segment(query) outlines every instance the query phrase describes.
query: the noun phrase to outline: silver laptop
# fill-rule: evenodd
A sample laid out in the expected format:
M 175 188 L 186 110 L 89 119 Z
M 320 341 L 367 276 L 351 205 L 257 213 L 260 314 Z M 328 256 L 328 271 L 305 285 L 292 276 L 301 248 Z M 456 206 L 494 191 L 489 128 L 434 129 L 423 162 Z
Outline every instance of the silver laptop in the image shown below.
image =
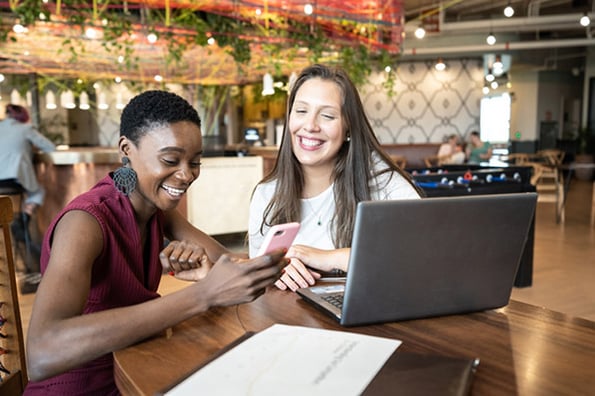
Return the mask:
M 348 326 L 396 321 L 486 310 L 507 305 L 530 227 L 534 217 L 537 193 L 512 193 L 506 194 L 429 198 L 418 200 L 368 201 L 358 204 L 348 272 L 344 283 L 319 282 L 314 286 L 297 290 L 300 296 L 336 318 L 343 325 Z

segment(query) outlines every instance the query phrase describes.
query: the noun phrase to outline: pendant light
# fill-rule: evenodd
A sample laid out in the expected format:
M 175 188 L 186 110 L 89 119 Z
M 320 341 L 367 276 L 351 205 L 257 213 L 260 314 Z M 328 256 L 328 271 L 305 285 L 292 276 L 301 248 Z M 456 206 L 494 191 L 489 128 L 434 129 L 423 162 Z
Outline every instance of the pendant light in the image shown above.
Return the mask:
M 45 98 L 45 103 L 46 109 L 53 110 L 57 108 L 56 99 L 55 95 L 52 90 L 48 90 L 46 93 Z
M 81 93 L 79 97 L 79 109 L 84 110 L 89 110 L 90 108 L 89 102 L 89 98 L 88 94 L 85 91 L 81 92 Z
M 68 91 L 63 91 L 60 96 L 60 103 L 63 108 L 70 109 L 74 109 L 76 106 L 74 99 L 74 95 L 72 91 L 70 90 L 66 90 Z
M 105 110 L 109 109 L 109 106 L 106 99 L 106 95 L 104 91 L 103 93 L 102 91 L 98 93 L 97 107 L 101 110 Z
M 503 12 L 506 17 L 509 18 L 513 16 L 515 11 L 511 4 L 511 1 L 509 0 L 508 4 L 505 8 Z
M 274 83 L 273 78 L 270 73 L 265 73 L 263 77 L 263 85 L 262 96 L 264 96 L 273 95 L 275 91 L 274 90 Z
M 10 97 L 11 104 L 20 105 L 22 100 L 20 93 L 14 88 L 13 88 L 11 92 Z
M 486 39 L 487 44 L 490 45 L 494 45 L 496 42 L 496 37 L 492 34 L 494 33 L 490 32 Z

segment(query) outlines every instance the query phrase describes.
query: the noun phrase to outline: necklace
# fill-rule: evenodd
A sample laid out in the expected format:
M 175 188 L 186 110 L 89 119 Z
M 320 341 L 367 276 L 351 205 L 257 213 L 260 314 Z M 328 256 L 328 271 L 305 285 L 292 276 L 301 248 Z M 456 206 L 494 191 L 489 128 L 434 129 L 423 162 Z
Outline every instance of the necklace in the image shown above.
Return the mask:
M 322 220 L 320 217 L 320 209 L 322 208 L 318 208 L 318 211 L 315 211 L 313 205 L 312 207 L 312 202 L 308 201 L 306 201 L 310 207 L 310 209 L 314 214 L 314 218 L 318 217 L 318 222 L 317 220 L 316 225 L 321 226 L 322 224 Z
M 321 212 L 323 208 L 324 205 L 320 205 L 322 206 L 317 209 L 319 210 L 315 210 L 309 198 L 308 200 L 307 198 L 303 200 L 307 203 L 308 207 L 309 206 L 311 213 L 313 213 L 315 218 L 317 217 L 318 219 L 316 223 L 319 227 L 320 226 L 322 225 Z

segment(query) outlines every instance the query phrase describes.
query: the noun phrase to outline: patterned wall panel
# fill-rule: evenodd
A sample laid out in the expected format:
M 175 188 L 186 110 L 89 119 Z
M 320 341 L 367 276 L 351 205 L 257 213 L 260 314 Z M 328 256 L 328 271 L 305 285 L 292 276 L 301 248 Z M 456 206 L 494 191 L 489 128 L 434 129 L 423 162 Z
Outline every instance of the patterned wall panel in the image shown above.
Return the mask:
M 464 139 L 471 130 L 479 130 L 480 121 L 480 103 L 484 78 L 482 59 L 460 59 L 456 60 L 448 60 L 446 71 L 436 71 L 433 62 L 401 62 L 396 71 L 396 82 L 393 95 L 389 96 L 382 85 L 386 76 L 385 72 L 379 72 L 372 75 L 369 83 L 361 89 L 362 100 L 371 123 L 381 143 L 413 143 L 442 142 L 445 136 L 456 132 Z

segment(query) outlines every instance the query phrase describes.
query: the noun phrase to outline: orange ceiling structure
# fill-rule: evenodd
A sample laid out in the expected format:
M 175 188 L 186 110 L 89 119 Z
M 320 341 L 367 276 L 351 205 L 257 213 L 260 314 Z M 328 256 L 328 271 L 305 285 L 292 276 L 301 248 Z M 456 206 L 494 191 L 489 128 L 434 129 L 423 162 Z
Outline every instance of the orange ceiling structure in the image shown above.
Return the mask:
M 396 54 L 400 53 L 403 31 L 403 9 L 401 0 L 277 0 L 243 1 L 239 0 L 207 1 L 176 0 L 111 2 L 97 0 L 86 3 L 64 0 L 42 5 L 47 17 L 25 26 L 25 33 L 10 32 L 7 41 L 0 42 L 0 73 L 35 73 L 63 78 L 109 79 L 116 76 L 133 81 L 152 81 L 157 74 L 166 82 L 209 84 L 234 84 L 258 80 L 266 71 L 288 74 L 303 67 L 313 61 L 334 61 L 341 56 L 342 48 L 362 45 L 371 53 L 385 53 Z M 200 22 L 210 14 L 240 22 L 245 29 L 219 31 L 220 27 L 214 24 L 208 32 L 178 23 L 185 14 Z M 233 56 L 234 47 L 205 44 L 207 37 L 195 37 L 201 34 L 214 37 L 239 38 L 249 43 L 251 57 L 249 61 L 237 63 Z M 102 34 L 114 18 L 128 18 L 131 28 L 110 43 L 116 45 L 107 50 Z M 0 2 L 1 22 L 4 30 L 16 23 L 19 0 L 12 0 L 8 3 Z M 319 37 L 326 45 L 313 57 L 312 42 L 308 43 L 308 29 L 312 30 L 312 37 Z M 159 38 L 153 45 L 146 40 L 149 32 L 156 32 Z M 128 68 L 126 62 L 118 63 L 119 52 L 130 55 Z M 306 39 L 300 41 L 291 29 L 306 31 Z M 94 28 L 98 37 L 90 38 L 84 34 L 87 28 Z M 309 3 L 314 9 L 309 16 L 303 11 Z M 171 61 L 172 50 L 179 52 L 177 60 Z M 79 23 L 73 23 L 75 15 Z

